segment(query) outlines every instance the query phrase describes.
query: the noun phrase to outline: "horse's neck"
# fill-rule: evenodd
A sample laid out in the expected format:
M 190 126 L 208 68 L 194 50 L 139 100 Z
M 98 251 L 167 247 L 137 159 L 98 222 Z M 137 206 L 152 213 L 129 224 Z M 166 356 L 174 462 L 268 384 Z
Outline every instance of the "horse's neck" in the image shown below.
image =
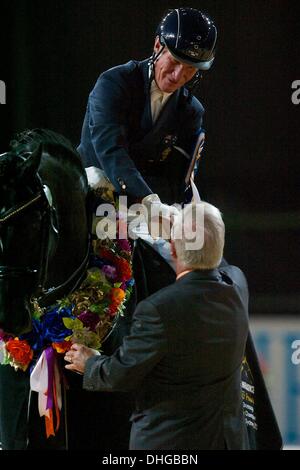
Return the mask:
M 57 213 L 58 231 L 58 237 L 51 233 L 52 240 L 55 246 L 50 251 L 45 285 L 43 286 L 47 289 L 64 284 L 81 265 L 87 253 L 88 243 L 88 226 L 86 210 L 86 196 L 84 190 L 80 191 L 78 177 L 73 179 L 70 174 L 62 181 L 57 177 L 50 183 L 52 188 L 54 204 Z M 67 286 L 67 290 L 72 289 L 72 282 Z M 64 292 L 63 295 L 69 294 Z

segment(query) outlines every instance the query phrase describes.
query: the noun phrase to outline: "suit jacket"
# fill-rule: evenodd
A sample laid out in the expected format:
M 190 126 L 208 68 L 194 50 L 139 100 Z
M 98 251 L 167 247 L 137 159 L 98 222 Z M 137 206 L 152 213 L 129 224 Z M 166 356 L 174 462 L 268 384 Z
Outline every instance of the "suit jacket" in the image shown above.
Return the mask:
M 193 153 L 201 127 L 204 110 L 199 101 L 189 93 L 186 88 L 181 88 L 172 94 L 154 125 L 151 118 L 150 85 L 148 60 L 140 62 L 132 61 L 113 68 L 101 74 L 89 97 L 82 132 L 80 145 L 78 149 L 85 167 L 94 166 L 102 168 L 118 192 L 121 192 L 120 180 L 126 184 L 128 194 L 136 198 L 140 198 L 156 191 L 165 202 L 173 203 L 180 198 L 175 189 L 183 184 L 189 164 L 189 158 Z M 186 155 L 173 149 L 174 145 L 183 149 Z M 168 188 L 173 180 L 173 187 Z
M 154 294 L 139 304 L 133 316 L 133 322 L 129 336 L 125 337 L 122 346 L 111 356 L 92 357 L 87 361 L 83 382 L 84 388 L 88 390 L 119 391 L 135 390 L 136 406 L 132 416 L 131 449 L 243 449 L 249 448 L 241 398 L 241 367 L 248 330 L 247 306 L 248 300 L 247 284 L 244 276 L 238 268 L 229 266 L 220 270 L 190 272 L 171 285 Z
M 265 383 L 260 367 L 258 358 L 250 331 L 249 331 L 246 345 L 245 356 L 242 367 L 242 381 L 247 386 L 254 390 L 253 394 L 245 393 L 244 388 L 242 394 L 243 402 L 246 412 L 246 424 L 248 433 L 248 437 L 251 450 L 278 450 L 282 448 L 282 438 Z M 137 301 L 143 300 L 160 289 L 169 285 L 175 281 L 176 277 L 175 273 L 166 261 L 143 240 L 139 239 L 135 241 L 133 257 L 134 276 L 138 281 L 135 286 L 136 289 Z M 114 330 L 115 350 L 121 343 L 120 338 L 117 337 L 118 327 Z M 229 264 L 223 259 L 219 267 L 221 270 Z M 249 412 L 255 418 L 249 419 Z M 124 322 L 124 317 L 119 318 Z

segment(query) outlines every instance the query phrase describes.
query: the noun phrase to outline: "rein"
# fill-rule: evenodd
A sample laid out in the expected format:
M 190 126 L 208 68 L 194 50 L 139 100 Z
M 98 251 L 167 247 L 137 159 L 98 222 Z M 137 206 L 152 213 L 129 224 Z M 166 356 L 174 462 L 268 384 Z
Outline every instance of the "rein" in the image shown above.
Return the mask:
M 21 204 L 6 211 L 0 218 L 0 225 L 4 224 L 6 222 L 26 209 L 35 203 L 42 197 L 42 193 L 40 193 L 34 197 L 30 200 L 25 203 L 21 203 Z

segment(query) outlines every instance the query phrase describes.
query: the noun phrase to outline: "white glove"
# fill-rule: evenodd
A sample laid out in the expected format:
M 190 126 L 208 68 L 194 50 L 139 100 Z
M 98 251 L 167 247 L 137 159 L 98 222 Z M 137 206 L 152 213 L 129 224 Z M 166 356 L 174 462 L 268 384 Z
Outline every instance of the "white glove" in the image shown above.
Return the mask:
M 148 225 L 149 232 L 152 237 L 156 238 L 160 237 L 169 240 L 171 237 L 171 229 L 173 222 L 174 218 L 179 214 L 178 208 L 174 206 L 170 206 L 162 203 L 158 195 L 156 194 L 151 194 L 142 199 L 142 204 L 145 218 Z
M 105 174 L 104 171 L 96 167 L 92 166 L 85 169 L 87 176 L 89 186 L 94 190 L 100 188 L 109 189 L 107 190 L 115 191 L 115 188 Z

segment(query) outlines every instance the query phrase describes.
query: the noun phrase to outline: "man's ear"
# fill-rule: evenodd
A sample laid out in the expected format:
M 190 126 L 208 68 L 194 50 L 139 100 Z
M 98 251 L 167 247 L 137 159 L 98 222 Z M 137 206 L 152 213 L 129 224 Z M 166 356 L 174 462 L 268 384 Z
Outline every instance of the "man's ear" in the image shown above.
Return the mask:
M 159 36 L 156 36 L 154 44 L 154 52 L 157 53 L 159 52 L 162 46 L 159 39 Z

